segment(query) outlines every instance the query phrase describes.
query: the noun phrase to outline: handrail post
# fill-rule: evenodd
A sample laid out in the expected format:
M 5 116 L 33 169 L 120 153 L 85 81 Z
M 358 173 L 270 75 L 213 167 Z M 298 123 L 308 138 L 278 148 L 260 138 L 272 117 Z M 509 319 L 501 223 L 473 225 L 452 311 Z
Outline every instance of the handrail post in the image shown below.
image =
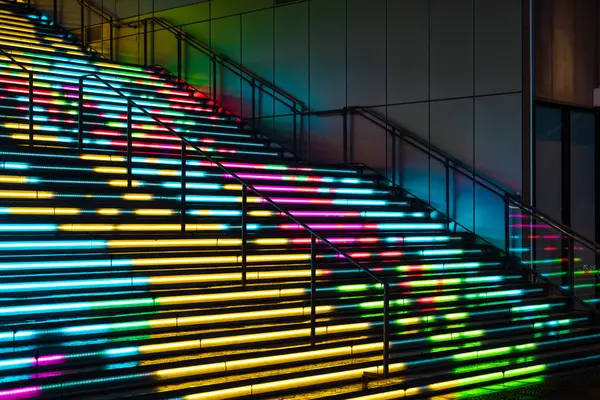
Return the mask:
M 147 24 L 147 20 L 144 20 L 143 27 L 143 35 L 144 57 L 144 66 L 146 66 L 148 65 L 147 56 L 148 50 L 147 41 L 148 33 Z
M 29 127 L 28 125 L 29 133 L 29 144 L 31 148 L 33 146 L 34 136 L 34 115 L 33 117 L 34 109 L 34 103 L 33 105 L 34 97 L 34 85 L 33 72 L 29 71 L 29 93 L 28 91 L 29 101 L 28 109 L 29 115 Z
M 114 29 L 113 25 L 114 23 L 112 15 L 109 20 L 109 48 L 110 60 L 114 62 Z
M 256 128 L 256 86 L 255 79 L 253 76 L 252 81 L 252 104 L 251 108 L 252 118 L 252 127 L 254 131 Z
M 128 180 L 127 184 L 128 188 L 132 188 L 132 102 L 128 98 L 127 103 L 127 122 L 126 126 L 127 144 L 127 150 L 126 148 L 127 156 L 127 168 Z
M 394 189 L 397 183 L 396 180 L 396 138 L 394 133 L 392 131 L 392 139 L 391 137 L 392 145 L 392 180 Z
M 85 16 L 83 3 L 80 3 L 80 20 L 81 40 L 81 45 L 82 51 L 86 52 L 86 46 L 85 31 L 84 24 L 85 26 L 84 16 L 84 14 Z
M 83 149 L 83 105 L 84 95 L 83 97 L 84 82 L 84 78 L 83 76 L 79 78 L 78 102 L 78 150 L 81 152 Z
M 247 273 L 247 186 L 242 184 L 242 198 L 241 221 L 241 278 L 242 286 L 246 287 Z
M 315 235 L 311 233 L 310 236 L 310 269 L 311 273 L 310 290 L 310 330 L 311 344 L 314 345 L 316 344 L 316 239 Z
M 348 164 L 348 109 L 345 107 L 342 114 L 343 120 L 343 142 L 342 146 L 343 156 L 343 162 L 344 164 Z
M 58 4 L 57 6 L 58 0 L 53 0 L 53 15 L 54 29 L 57 30 L 58 28 Z
M 184 232 L 186 231 L 186 205 L 187 197 L 186 199 L 187 185 L 187 175 L 186 171 L 187 169 L 186 150 L 186 146 L 185 142 L 181 139 L 181 164 L 180 168 L 181 188 L 180 216 L 181 227 L 181 231 Z
M 575 256 L 574 241 L 573 237 L 568 237 L 567 241 L 568 245 L 568 265 L 569 287 L 569 292 L 571 296 L 575 296 L 575 270 L 574 272 L 575 266 L 574 264 L 575 260 Z
M 510 220 L 510 202 L 508 196 L 505 195 L 503 200 L 504 200 L 505 209 L 504 210 L 504 214 L 505 236 L 505 251 L 507 256 L 510 256 L 510 246 L 511 238 L 510 231 L 511 233 Z
M 177 37 L 177 77 L 180 82 L 182 78 L 182 42 L 180 37 Z
M 390 303 L 389 282 L 383 282 L 383 292 L 384 297 L 383 312 L 383 374 L 384 378 L 388 378 L 389 374 L 390 342 Z
M 217 96 L 218 95 L 217 88 L 217 64 L 215 59 L 212 59 L 212 96 L 215 103 L 217 103 Z
M 298 161 L 298 141 L 297 116 L 297 112 L 295 108 L 294 107 L 293 114 L 293 136 L 292 138 L 293 142 L 293 146 L 294 160 Z
M 445 170 L 445 186 L 446 192 L 445 191 L 446 212 L 446 217 L 447 221 L 448 229 L 450 228 L 451 219 L 450 212 L 451 207 L 450 206 L 450 170 L 449 161 L 447 158 L 445 164 L 444 162 Z

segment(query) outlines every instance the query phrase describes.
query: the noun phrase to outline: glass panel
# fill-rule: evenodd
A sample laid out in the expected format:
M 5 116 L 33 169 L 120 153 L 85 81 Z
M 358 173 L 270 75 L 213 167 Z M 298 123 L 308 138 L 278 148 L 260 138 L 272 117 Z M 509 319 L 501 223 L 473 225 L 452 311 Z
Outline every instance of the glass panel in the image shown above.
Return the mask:
M 474 233 L 491 244 L 501 249 L 505 249 L 505 204 L 503 198 L 481 186 L 476 184 L 475 189 L 474 203 L 475 209 L 474 222 L 475 228 Z
M 535 206 L 555 220 L 560 221 L 561 213 L 561 110 L 556 108 L 536 107 L 535 146 L 536 151 L 535 158 Z

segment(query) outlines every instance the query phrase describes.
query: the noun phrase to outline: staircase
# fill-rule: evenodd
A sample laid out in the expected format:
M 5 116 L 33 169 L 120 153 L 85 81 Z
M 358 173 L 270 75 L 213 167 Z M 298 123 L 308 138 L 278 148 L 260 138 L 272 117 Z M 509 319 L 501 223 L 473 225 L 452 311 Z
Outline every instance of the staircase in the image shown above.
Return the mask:
M 113 63 L 88 53 L 53 28 L 49 21 L 19 2 L 0 1 L 0 400 L 40 398 L 99 399 L 323 399 L 472 398 L 485 387 L 490 391 L 542 381 L 546 375 L 598 363 L 600 332 L 589 312 L 575 310 L 570 299 L 556 294 L 546 284 L 532 283 L 498 251 L 469 234 L 452 232 L 443 217 L 416 199 L 395 192 L 377 176 L 357 168 L 296 164 L 291 154 L 208 99 L 157 68 Z M 384 377 L 384 297 L 381 285 L 368 272 L 389 285 L 389 375 Z M 33 132 L 29 125 L 29 72 L 33 73 Z M 303 225 L 335 245 L 332 249 Z M 236 177 L 255 188 L 246 192 Z M 97 74 L 86 78 L 80 94 L 80 76 Z M 182 153 L 182 140 L 172 130 L 189 142 Z M 274 207 L 265 196 L 292 216 Z

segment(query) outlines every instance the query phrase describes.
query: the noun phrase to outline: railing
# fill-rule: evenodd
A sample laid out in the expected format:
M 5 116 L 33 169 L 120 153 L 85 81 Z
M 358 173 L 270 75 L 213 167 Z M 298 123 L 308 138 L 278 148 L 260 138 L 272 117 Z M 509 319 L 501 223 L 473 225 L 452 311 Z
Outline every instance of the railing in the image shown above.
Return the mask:
M 219 87 L 219 70 L 217 66 L 221 66 L 221 76 L 223 76 L 223 69 L 229 71 L 237 76 L 251 88 L 250 115 L 242 118 L 244 122 L 256 129 L 256 122 L 260 120 L 260 107 L 258 103 L 262 95 L 270 96 L 276 102 L 288 109 L 292 118 L 292 135 L 290 152 L 296 157 L 299 152 L 299 136 L 301 129 L 301 115 L 307 111 L 305 105 L 295 97 L 226 56 L 215 51 L 196 38 L 186 33 L 181 29 L 157 17 L 149 17 L 122 24 L 109 13 L 100 7 L 87 0 L 77 0 L 80 6 L 81 18 L 81 39 L 83 47 L 90 46 L 85 37 L 84 10 L 86 9 L 94 13 L 108 23 L 110 32 L 110 59 L 114 60 L 114 31 L 124 26 L 135 28 L 143 27 L 144 65 L 148 65 L 148 36 L 155 31 L 148 32 L 148 24 L 158 25 L 161 29 L 172 34 L 176 41 L 177 57 L 177 70 L 176 77 L 181 81 L 183 77 L 183 43 L 199 51 L 210 59 L 210 78 L 209 92 L 214 101 L 218 103 Z M 288 146 L 278 143 L 285 148 Z M 56 0 L 54 7 L 56 11 Z
M 502 251 L 513 261 L 520 261 L 521 267 L 529 274 L 532 281 L 541 281 L 549 284 L 563 294 L 572 297 L 582 306 L 598 313 L 595 304 L 600 302 L 600 246 L 593 241 L 582 236 L 533 207 L 523 203 L 516 193 L 474 170 L 473 168 L 452 157 L 383 117 L 372 110 L 364 107 L 347 107 L 342 109 L 308 113 L 304 115 L 339 116 L 343 119 L 343 136 L 342 151 L 345 164 L 352 164 L 352 156 L 349 147 L 352 138 L 350 127 L 353 117 L 362 117 L 382 130 L 390 139 L 392 157 L 391 162 L 386 161 L 382 171 L 376 171 L 394 187 L 418 199 L 420 199 L 398 183 L 396 153 L 400 144 L 405 144 L 427 156 L 430 162 L 436 162 L 444 168 L 444 194 L 441 202 L 446 210 L 439 211 L 446 216 L 449 225 L 454 224 L 469 232 L 476 234 L 483 240 Z M 456 197 L 459 185 L 455 182 L 460 178 L 469 181 L 475 187 L 480 188 L 493 197 L 487 197 L 485 221 L 488 225 L 498 224 L 494 235 L 487 237 L 466 227 L 452 211 L 452 196 Z M 431 200 L 428 205 L 437 210 L 436 206 Z
M 95 74 L 87 74 L 79 77 L 78 134 L 78 146 L 80 151 L 84 150 L 85 121 L 84 104 L 85 98 L 84 94 L 85 80 L 93 79 L 101 82 L 126 101 L 127 105 L 127 118 L 126 129 L 127 141 L 126 154 L 128 178 L 127 186 L 132 188 L 132 153 L 133 149 L 132 126 L 134 108 L 179 139 L 181 143 L 181 199 L 180 203 L 181 231 L 185 231 L 186 227 L 187 165 L 187 146 L 194 150 L 240 184 L 242 191 L 241 218 L 241 259 L 242 283 L 245 287 L 247 272 L 247 255 L 248 243 L 247 237 L 248 225 L 247 218 L 248 203 L 247 199 L 249 191 L 255 194 L 280 213 L 310 234 L 310 306 L 311 312 L 310 316 L 311 342 L 315 344 L 316 334 L 316 279 L 317 241 L 327 246 L 337 254 L 337 258 L 346 260 L 376 283 L 379 288 L 383 290 L 383 377 L 388 377 L 389 373 L 390 327 L 390 288 L 388 283 L 360 264 L 344 251 L 338 248 L 323 236 L 296 218 L 288 211 L 267 196 L 262 194 L 251 184 L 245 181 L 216 159 L 212 157 L 187 138 L 168 126 L 107 81 Z
M 80 6 L 80 32 L 83 52 L 87 49 L 88 45 L 86 34 L 85 17 L 85 9 L 91 11 L 107 22 L 109 26 L 109 59 L 114 61 L 114 30 L 118 28 L 114 21 L 114 17 L 102 8 L 91 2 L 83 0 L 77 0 Z M 57 21 L 57 11 L 58 9 L 57 0 L 53 0 L 54 21 Z
M 33 144 L 33 138 L 34 108 L 34 76 L 32 71 L 26 68 L 23 64 L 19 62 L 7 51 L 1 48 L 0 49 L 0 53 L 7 57 L 10 60 L 28 74 L 28 123 L 29 141 L 29 145 L 32 146 Z

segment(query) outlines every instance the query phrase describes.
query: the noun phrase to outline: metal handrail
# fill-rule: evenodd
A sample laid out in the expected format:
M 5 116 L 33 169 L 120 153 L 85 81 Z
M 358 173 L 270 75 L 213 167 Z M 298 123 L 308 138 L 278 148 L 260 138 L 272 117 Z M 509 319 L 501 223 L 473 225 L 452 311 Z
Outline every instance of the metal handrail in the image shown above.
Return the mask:
M 114 30 L 125 26 L 134 27 L 144 26 L 144 65 L 147 65 L 147 26 L 148 22 L 156 23 L 169 32 L 177 39 L 177 79 L 182 80 L 182 41 L 200 51 L 211 59 L 212 65 L 212 91 L 211 96 L 217 103 L 217 63 L 230 71 L 252 87 L 252 97 L 251 118 L 242 119 L 245 123 L 249 123 L 256 130 L 257 112 L 257 102 L 256 89 L 270 96 L 275 100 L 287 107 L 293 115 L 293 130 L 292 147 L 290 151 L 294 156 L 295 160 L 298 160 L 299 149 L 298 142 L 298 116 L 302 115 L 308 109 L 302 101 L 226 56 L 215 51 L 196 38 L 186 33 L 181 29 L 159 18 L 153 16 L 122 24 L 117 23 L 112 14 L 87 0 L 77 0 L 81 8 L 81 36 L 82 46 L 86 46 L 86 41 L 84 29 L 84 7 L 95 13 L 110 25 L 110 60 L 113 60 L 114 52 Z M 272 139 L 276 143 L 287 150 L 285 146 Z
M 227 68 L 231 71 L 238 74 L 248 83 L 255 82 L 277 94 L 290 102 L 288 106 L 290 109 L 300 113 L 305 109 L 305 104 L 301 101 L 265 79 L 226 56 L 215 51 L 196 38 L 186 33 L 182 30 L 162 19 L 153 16 L 136 20 L 133 22 L 122 24 L 117 24 L 113 15 L 97 5 L 86 0 L 77 0 L 80 5 L 92 11 L 105 20 L 111 27 L 118 28 L 125 26 L 132 27 L 138 27 L 141 23 L 153 22 L 163 27 L 178 38 L 187 42 L 211 58 Z M 248 75 L 251 78 L 247 78 L 240 74 Z M 276 99 L 284 103 L 281 99 Z
M 119 28 L 114 22 L 114 17 L 109 13 L 104 10 L 104 9 L 93 3 L 91 3 L 85 0 L 77 0 L 80 6 L 80 30 L 82 47 L 86 50 L 85 47 L 87 46 L 85 29 L 84 8 L 88 9 L 105 20 L 109 25 L 109 58 L 112 62 L 114 54 L 114 29 Z M 54 0 L 54 6 L 55 14 L 57 9 L 57 5 L 56 0 Z
M 97 14 L 99 16 L 103 18 L 112 26 L 116 28 L 118 27 L 114 22 L 114 17 L 104 9 L 93 3 L 91 3 L 85 0 L 77 0 L 77 1 L 80 5 L 85 7 Z
M 489 178 L 475 171 L 470 167 L 458 160 L 433 147 L 429 147 L 425 141 L 394 125 L 390 121 L 385 121 L 386 126 L 390 127 L 395 130 L 391 133 L 404 140 L 407 138 L 418 142 L 421 146 L 426 146 L 435 152 L 438 156 L 432 156 L 437 160 L 443 163 L 446 161 L 450 162 L 449 167 L 464 176 L 476 180 L 478 184 L 490 191 L 494 191 L 499 192 L 502 196 L 507 198 L 516 206 L 531 216 L 542 220 L 565 235 L 574 239 L 596 253 L 600 254 L 600 244 L 597 243 L 579 234 L 563 224 L 555 220 L 535 207 L 522 202 L 519 196 L 509 189 L 505 188 L 494 182 Z M 367 111 L 370 116 L 380 120 L 384 121 L 383 117 L 379 116 L 374 112 L 363 107 L 347 107 L 348 112 L 353 112 L 357 109 L 360 113 Z M 413 145 L 423 152 L 427 152 L 427 150 Z
M 569 275 L 569 287 L 568 291 L 553 283 L 534 268 L 524 265 L 523 268 L 535 276 L 539 280 L 555 287 L 561 292 L 571 296 L 582 305 L 598 315 L 599 311 L 575 295 L 574 284 L 574 243 L 577 242 L 600 257 L 600 245 L 574 231 L 570 228 L 550 217 L 533 206 L 524 204 L 519 196 L 514 192 L 494 182 L 490 179 L 478 173 L 472 168 L 440 150 L 430 146 L 423 140 L 395 125 L 373 111 L 362 106 L 354 106 L 336 110 L 329 110 L 311 113 L 313 115 L 334 115 L 341 114 L 344 119 L 344 153 L 346 154 L 348 141 L 347 134 L 347 114 L 358 114 L 382 128 L 394 138 L 398 138 L 428 155 L 443 164 L 446 169 L 446 215 L 449 222 L 458 223 L 449 216 L 449 170 L 456 172 L 477 184 L 502 199 L 504 203 L 505 223 L 505 255 L 510 256 L 509 206 L 513 205 L 530 217 L 541 221 L 562 234 L 568 253 L 567 259 Z M 399 187 L 394 178 L 390 181 L 394 187 Z
M 28 99 L 29 127 L 28 125 L 29 133 L 29 145 L 33 147 L 33 120 L 34 104 L 33 100 L 34 88 L 34 78 L 33 72 L 25 67 L 22 63 L 18 61 L 7 51 L 0 47 L 0 52 L 8 58 L 15 64 L 28 74 L 28 85 L 29 89 L 28 94 Z
M 286 216 L 296 224 L 308 232 L 311 236 L 311 337 L 314 341 L 315 333 L 316 301 L 315 278 L 315 266 L 316 256 L 315 251 L 317 239 L 326 245 L 376 282 L 383 290 L 384 299 L 383 324 L 383 359 L 383 376 L 387 377 L 389 373 L 389 306 L 390 300 L 389 283 L 380 278 L 369 269 L 359 263 L 346 252 L 340 249 L 323 236 L 296 218 L 288 211 L 280 206 L 269 197 L 260 193 L 253 185 L 245 181 L 188 139 L 165 124 L 114 86 L 96 74 L 87 74 L 79 77 L 79 119 L 78 136 L 79 150 L 82 150 L 83 140 L 83 97 L 84 80 L 89 77 L 101 82 L 127 101 L 127 160 L 129 177 L 127 186 L 131 187 L 131 165 L 132 141 L 131 136 L 132 107 L 134 106 L 146 116 L 181 140 L 182 144 L 181 160 L 182 164 L 181 176 L 182 180 L 182 206 L 185 211 L 185 185 L 186 145 L 192 148 L 235 180 L 242 186 L 242 215 L 244 219 L 242 223 L 242 246 L 245 244 L 244 226 L 245 222 L 247 190 L 253 192 L 278 211 Z M 242 282 L 245 282 L 245 256 L 243 247 L 242 262 Z M 186 213 L 182 213 L 182 230 L 186 230 L 183 218 Z

